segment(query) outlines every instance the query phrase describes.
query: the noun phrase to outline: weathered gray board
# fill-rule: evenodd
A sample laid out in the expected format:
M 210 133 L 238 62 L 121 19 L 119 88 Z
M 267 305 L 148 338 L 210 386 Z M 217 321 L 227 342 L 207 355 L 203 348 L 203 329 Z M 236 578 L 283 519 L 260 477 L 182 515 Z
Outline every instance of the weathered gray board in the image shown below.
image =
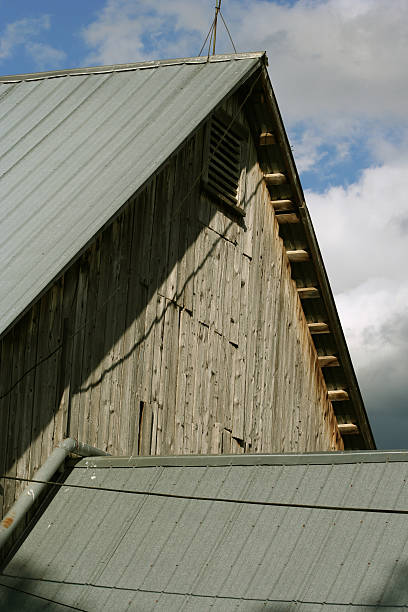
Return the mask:
M 272 207 L 252 142 L 246 179 L 245 220 L 226 213 L 206 197 L 200 187 L 204 133 L 201 128 L 129 204 L 121 215 L 97 237 L 90 247 L 8 334 L 1 343 L 0 417 L 0 473 L 30 477 L 66 434 L 117 455 L 146 454 L 226 453 L 327 450 L 343 448 L 335 418 L 295 286 Z M 4 480 L 3 511 L 9 506 L 24 485 Z M 225 107 L 231 112 L 236 103 L 233 99 Z

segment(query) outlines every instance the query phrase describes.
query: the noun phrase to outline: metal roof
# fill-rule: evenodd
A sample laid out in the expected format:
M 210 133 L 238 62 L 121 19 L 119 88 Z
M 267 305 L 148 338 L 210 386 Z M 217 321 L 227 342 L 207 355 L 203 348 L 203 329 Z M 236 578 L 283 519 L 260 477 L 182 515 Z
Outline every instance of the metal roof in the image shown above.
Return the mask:
M 200 124 L 223 98 L 241 84 L 263 60 L 264 53 L 247 53 L 206 58 L 194 58 L 0 77 L 0 258 L 2 262 L 0 273 L 0 334 L 6 331 L 13 322 L 74 258 L 127 201 Z
M 82 610 L 232 610 L 285 612 L 295 610 L 391 610 L 408 607 L 407 567 L 408 561 L 408 517 L 396 511 L 408 511 L 408 452 L 371 452 L 364 453 L 324 453 L 305 455 L 277 455 L 162 458 L 109 458 L 87 459 L 79 462 L 0 577 L 0 607 L 9 610 L 44 609 L 61 611 L 66 605 Z M 280 507 L 270 506 L 269 501 L 293 505 Z M 140 492 L 161 493 L 165 496 L 146 495 Z M 332 506 L 338 509 L 325 509 L 321 506 Z M 313 507 L 293 507 L 308 504 Z

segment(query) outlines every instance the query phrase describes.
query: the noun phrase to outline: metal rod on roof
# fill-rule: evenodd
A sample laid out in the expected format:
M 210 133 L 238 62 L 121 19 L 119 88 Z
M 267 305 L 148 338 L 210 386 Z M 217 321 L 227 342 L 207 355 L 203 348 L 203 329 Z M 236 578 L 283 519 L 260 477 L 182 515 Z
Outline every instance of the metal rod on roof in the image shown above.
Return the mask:
M 6 515 L 5 515 L 0 524 L 0 551 L 15 529 L 20 523 L 34 503 L 34 502 L 47 486 L 45 481 L 49 481 L 70 453 L 76 454 L 84 457 L 93 456 L 107 456 L 110 454 L 84 443 L 79 442 L 72 438 L 65 438 L 53 451 L 44 463 L 34 475 L 33 480 L 37 480 L 42 482 L 31 482 L 24 490 Z
M 213 38 L 213 55 L 215 55 L 216 47 L 216 43 L 217 25 L 218 15 L 220 11 L 221 3 L 222 0 L 218 0 L 215 9 L 214 27 Z

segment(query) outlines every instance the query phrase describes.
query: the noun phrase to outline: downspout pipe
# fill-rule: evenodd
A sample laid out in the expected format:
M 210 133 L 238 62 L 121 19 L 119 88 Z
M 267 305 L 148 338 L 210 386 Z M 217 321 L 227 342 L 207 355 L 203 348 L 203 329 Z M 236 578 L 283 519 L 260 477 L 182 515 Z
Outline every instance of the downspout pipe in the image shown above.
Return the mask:
M 32 476 L 32 481 L 49 481 L 58 469 L 64 462 L 67 456 L 71 453 L 85 457 L 100 456 L 107 456 L 110 454 L 84 443 L 79 442 L 72 438 L 66 438 L 57 446 L 36 473 Z M 34 503 L 36 499 L 48 485 L 44 482 L 30 482 L 2 520 L 0 524 L 0 551 L 15 529 L 20 523 Z

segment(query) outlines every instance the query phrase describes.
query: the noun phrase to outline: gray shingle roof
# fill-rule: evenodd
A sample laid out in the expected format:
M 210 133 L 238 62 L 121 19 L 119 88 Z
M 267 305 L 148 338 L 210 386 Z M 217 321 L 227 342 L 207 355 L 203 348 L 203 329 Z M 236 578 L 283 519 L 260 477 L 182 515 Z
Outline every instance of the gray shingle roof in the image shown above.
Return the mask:
M 260 53 L 216 56 L 207 62 L 205 57 L 24 75 L 0 78 L 0 261 L 0 334 L 4 332 L 13 322 L 71 261 L 75 256 L 177 148 L 223 98 L 249 76 L 264 56 Z
M 9 605 L 6 609 L 33 610 L 34 596 L 83 610 L 237 610 L 254 611 L 395 609 L 408 606 L 407 566 L 408 562 L 408 524 L 406 515 L 371 510 L 408 510 L 408 452 L 380 452 L 303 455 L 237 456 L 122 459 L 101 458 L 81 460 L 69 476 L 65 484 L 81 485 L 87 488 L 62 487 L 1 576 L 0 606 Z M 208 499 L 187 499 L 139 494 L 144 491 Z M 267 505 L 268 502 L 317 506 L 311 508 Z M 23 598 L 24 607 L 13 607 L 14 597 Z M 60 609 L 49 602 L 47 610 Z M 320 506 L 335 506 L 340 509 L 325 509 Z M 29 594 L 25 600 L 20 590 Z

